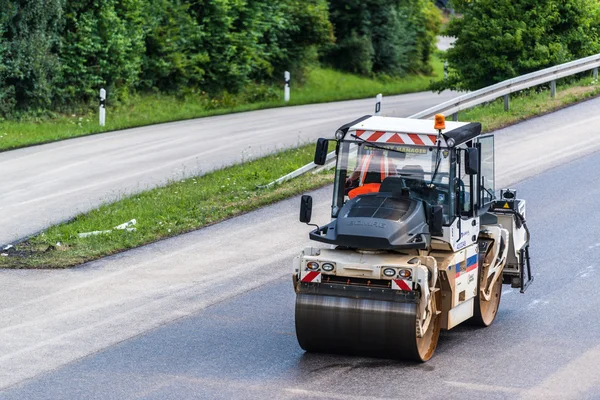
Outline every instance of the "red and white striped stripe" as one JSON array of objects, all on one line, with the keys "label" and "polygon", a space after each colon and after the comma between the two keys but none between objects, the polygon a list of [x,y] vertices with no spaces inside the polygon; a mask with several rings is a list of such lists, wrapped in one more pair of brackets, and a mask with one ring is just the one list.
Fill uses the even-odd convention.
[{"label": "red and white striped stripe", "polygon": [[408,291],[412,291],[413,286],[412,282],[407,280],[401,279],[393,279],[392,282],[392,289],[399,290]]},{"label": "red and white striped stripe", "polygon": [[303,282],[307,282],[320,283],[321,281],[321,273],[317,271],[302,271],[301,274],[301,281]]},{"label": "red and white striped stripe", "polygon": [[356,136],[366,141],[372,142],[401,144],[425,146],[436,146],[437,136],[435,135],[389,132],[362,130],[356,130]]}]

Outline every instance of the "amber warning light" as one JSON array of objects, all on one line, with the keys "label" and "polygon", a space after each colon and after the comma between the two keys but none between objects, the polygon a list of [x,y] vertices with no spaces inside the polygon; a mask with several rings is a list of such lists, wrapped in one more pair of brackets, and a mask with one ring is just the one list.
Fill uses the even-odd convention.
[{"label": "amber warning light", "polygon": [[442,114],[436,114],[434,118],[435,123],[434,125],[434,129],[439,130],[443,130],[446,128],[445,125],[445,116]]}]

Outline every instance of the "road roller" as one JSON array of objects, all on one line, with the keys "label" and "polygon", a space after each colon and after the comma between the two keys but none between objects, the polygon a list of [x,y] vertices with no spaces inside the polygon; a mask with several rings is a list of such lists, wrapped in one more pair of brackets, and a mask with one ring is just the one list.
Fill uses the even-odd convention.
[{"label": "road roller", "polygon": [[[335,167],[330,223],[322,225],[311,224],[313,197],[306,195],[301,198],[300,221],[313,226],[309,236],[316,245],[305,249],[293,261],[293,284],[296,295],[295,325],[298,344],[307,352],[339,353],[425,362],[431,358],[436,348],[441,330],[449,330],[464,322],[485,327],[493,323],[498,312],[504,283],[523,292],[533,280],[529,255],[530,234],[526,222],[526,201],[517,198],[515,189],[495,190],[494,135],[481,135],[481,123],[446,121],[443,115],[437,115],[433,121],[376,116],[366,116],[344,125],[336,131],[334,139],[317,139],[314,164]],[[328,155],[328,149],[334,145],[335,151]]]}]

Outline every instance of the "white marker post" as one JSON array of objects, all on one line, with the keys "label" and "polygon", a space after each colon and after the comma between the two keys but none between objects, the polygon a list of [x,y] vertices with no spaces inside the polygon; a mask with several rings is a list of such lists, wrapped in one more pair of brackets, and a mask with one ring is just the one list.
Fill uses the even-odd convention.
[{"label": "white marker post", "polygon": [[381,113],[382,98],[382,94],[378,94],[376,97],[375,114],[376,115],[380,115]]},{"label": "white marker post", "polygon": [[285,71],[284,76],[285,81],[284,92],[284,100],[285,102],[289,102],[290,98],[290,87],[291,75],[289,71]]},{"label": "white marker post", "polygon": [[101,90],[100,88],[100,96],[99,101],[100,99],[99,112],[99,122],[100,126],[105,126],[106,112],[105,106],[106,102],[106,90],[102,88]]}]

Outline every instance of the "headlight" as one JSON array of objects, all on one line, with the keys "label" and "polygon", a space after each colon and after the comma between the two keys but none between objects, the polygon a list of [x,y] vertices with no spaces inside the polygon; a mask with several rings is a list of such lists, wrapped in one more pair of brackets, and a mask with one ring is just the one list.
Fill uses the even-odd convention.
[{"label": "headlight", "polygon": [[385,268],[383,271],[384,275],[390,277],[392,277],[396,275],[396,270],[392,268]]},{"label": "headlight", "polygon": [[406,278],[410,278],[412,274],[411,271],[412,270],[405,269],[401,269],[399,272],[399,276],[406,279]]},{"label": "headlight", "polygon": [[318,270],[319,266],[320,265],[316,262],[308,262],[307,264],[307,268],[310,270]]},{"label": "headlight", "polygon": [[325,271],[330,272],[334,270],[334,265],[330,263],[325,263],[322,265],[322,269]]}]

